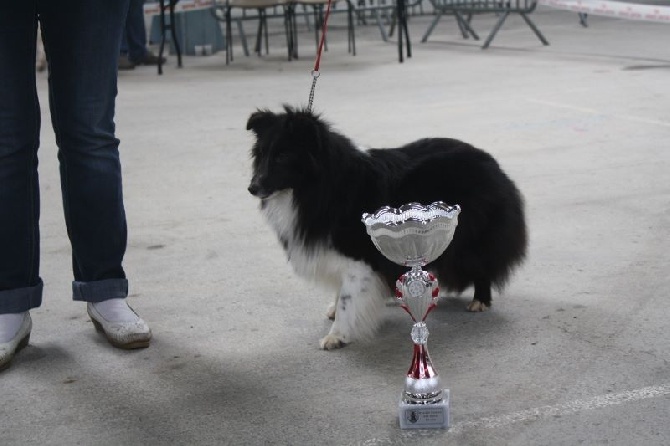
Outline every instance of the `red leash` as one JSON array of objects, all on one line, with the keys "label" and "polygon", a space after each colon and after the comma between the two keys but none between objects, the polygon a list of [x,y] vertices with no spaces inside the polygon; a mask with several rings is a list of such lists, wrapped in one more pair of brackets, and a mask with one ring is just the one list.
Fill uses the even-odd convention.
[{"label": "red leash", "polygon": [[308,111],[311,112],[316,84],[317,80],[320,75],[319,71],[321,58],[326,36],[327,32],[327,25],[331,9],[332,0],[328,0],[326,13],[324,19],[322,27],[322,34],[320,40],[315,62],[314,69],[312,72],[313,79],[311,88],[309,96]]}]

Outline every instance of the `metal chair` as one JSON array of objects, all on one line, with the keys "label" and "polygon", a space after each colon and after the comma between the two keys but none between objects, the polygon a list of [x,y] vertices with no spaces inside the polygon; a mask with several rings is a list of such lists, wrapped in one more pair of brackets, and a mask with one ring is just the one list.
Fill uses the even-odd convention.
[{"label": "metal chair", "polygon": [[470,35],[476,40],[479,40],[479,35],[471,28],[470,21],[474,14],[496,13],[498,20],[489,34],[482,47],[484,49],[488,48],[490,44],[510,14],[519,14],[541,42],[545,45],[549,45],[549,43],[528,15],[535,11],[537,4],[537,0],[429,0],[437,14],[422,38],[422,42],[426,42],[440,19],[445,14],[454,16],[465,39]]},{"label": "metal chair", "polygon": [[[287,0],[228,0],[220,1],[214,0],[212,9],[214,17],[225,24],[226,65],[233,61],[232,26],[233,19],[237,22],[245,53],[248,55],[246,44],[246,40],[241,24],[242,20],[257,20],[258,24],[255,48],[255,52],[261,56],[262,41],[265,41],[266,52],[268,51],[269,43],[267,19],[273,17],[281,17],[284,21],[284,25],[288,47],[288,59],[292,60],[292,39]],[[232,13],[236,9],[242,11],[242,15],[234,18]],[[282,13],[277,13],[278,7]]]},{"label": "metal chair", "polygon": [[[288,5],[291,35],[292,58],[298,58],[298,51],[296,10],[299,5],[306,9],[311,8],[313,11],[315,26],[314,24],[315,41],[317,49],[319,45],[319,31],[323,28],[324,10],[328,3],[328,0],[289,0]],[[354,7],[350,0],[345,0],[347,7],[347,26],[348,52],[355,56],[356,52],[355,44]],[[331,9],[331,14],[336,13],[336,6],[342,0],[332,0]]]}]

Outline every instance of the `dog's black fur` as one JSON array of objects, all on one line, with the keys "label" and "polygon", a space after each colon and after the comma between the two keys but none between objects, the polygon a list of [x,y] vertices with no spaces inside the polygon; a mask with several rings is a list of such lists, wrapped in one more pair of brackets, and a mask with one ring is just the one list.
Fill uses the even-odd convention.
[{"label": "dog's black fur", "polygon": [[[440,138],[421,139],[398,148],[359,150],[349,139],[334,131],[318,116],[308,111],[286,107],[284,113],[276,113],[261,109],[249,117],[247,127],[257,136],[252,151],[253,176],[249,188],[250,193],[262,200],[261,208],[267,199],[278,191],[292,190],[292,201],[296,215],[292,231],[306,249],[318,245],[331,249],[348,258],[364,262],[382,277],[391,290],[396,280],[407,269],[391,262],[381,255],[372,243],[361,220],[362,213],[373,212],[385,205],[396,207],[411,202],[427,204],[437,201],[460,205],[462,209],[452,242],[442,256],[426,268],[436,274],[442,288],[458,292],[474,285],[474,300],[469,306],[470,311],[483,311],[491,305],[491,288],[502,289],[513,268],[522,262],[526,253],[527,235],[522,196],[511,179],[506,175],[491,155],[466,143],[454,139]],[[287,249],[286,234],[278,234]]]}]

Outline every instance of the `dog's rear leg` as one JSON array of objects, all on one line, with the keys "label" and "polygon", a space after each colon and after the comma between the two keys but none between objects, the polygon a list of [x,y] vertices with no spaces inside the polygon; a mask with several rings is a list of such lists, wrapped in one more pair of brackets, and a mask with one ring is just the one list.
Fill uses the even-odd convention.
[{"label": "dog's rear leg", "polygon": [[492,299],[491,292],[491,282],[488,280],[479,280],[474,282],[474,297],[472,301],[467,305],[467,310],[471,312],[482,312],[487,310],[490,308]]},{"label": "dog's rear leg", "polygon": [[384,296],[386,289],[385,285],[369,266],[361,262],[355,262],[344,275],[342,285],[336,301],[334,319],[329,334],[320,340],[320,347],[327,350],[340,348],[355,339],[369,338],[373,335],[379,324],[380,317],[384,307]]}]

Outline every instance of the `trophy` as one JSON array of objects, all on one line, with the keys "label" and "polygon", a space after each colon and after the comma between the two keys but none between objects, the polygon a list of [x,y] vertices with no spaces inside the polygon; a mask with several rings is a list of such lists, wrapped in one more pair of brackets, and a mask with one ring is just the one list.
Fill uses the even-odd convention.
[{"label": "trophy", "polygon": [[398,208],[382,207],[373,214],[363,214],[362,220],[375,246],[385,257],[399,265],[411,267],[411,270],[402,275],[396,283],[396,297],[402,307],[411,317],[414,322],[411,332],[414,348],[412,362],[405,379],[405,386],[399,405],[400,428],[448,428],[450,421],[450,393],[448,389],[442,389],[439,376],[432,364],[426,345],[429,333],[425,321],[428,314],[435,306],[439,291],[437,280],[434,275],[421,268],[438,258],[450,244],[454,234],[460,209],[458,205],[450,206],[438,201],[426,206],[416,203],[409,203]]}]

